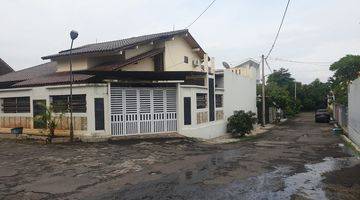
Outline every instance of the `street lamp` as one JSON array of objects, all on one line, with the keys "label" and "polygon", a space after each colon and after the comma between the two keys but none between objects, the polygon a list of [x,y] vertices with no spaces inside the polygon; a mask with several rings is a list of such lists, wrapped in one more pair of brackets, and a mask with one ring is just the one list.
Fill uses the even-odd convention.
[{"label": "street lamp", "polygon": [[70,53],[69,57],[70,63],[70,103],[69,101],[70,105],[70,141],[73,142],[74,138],[73,121],[73,116],[72,93],[73,78],[72,63],[72,52],[73,44],[74,40],[78,37],[78,32],[73,30],[70,32],[71,42]]}]

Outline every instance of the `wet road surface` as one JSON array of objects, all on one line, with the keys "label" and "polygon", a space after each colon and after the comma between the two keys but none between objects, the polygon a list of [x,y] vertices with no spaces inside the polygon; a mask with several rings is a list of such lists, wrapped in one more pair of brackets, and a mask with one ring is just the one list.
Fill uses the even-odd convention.
[{"label": "wet road surface", "polygon": [[[339,137],[331,134],[331,126],[327,124],[315,124],[312,113],[303,113],[266,133],[252,140],[226,144],[211,145],[191,140],[157,141],[143,141],[132,144],[82,144],[75,147],[68,145],[41,146],[33,144],[20,144],[1,140],[0,147],[0,196],[4,199],[360,199],[360,161]],[[12,153],[4,153],[8,148],[12,148]]]}]

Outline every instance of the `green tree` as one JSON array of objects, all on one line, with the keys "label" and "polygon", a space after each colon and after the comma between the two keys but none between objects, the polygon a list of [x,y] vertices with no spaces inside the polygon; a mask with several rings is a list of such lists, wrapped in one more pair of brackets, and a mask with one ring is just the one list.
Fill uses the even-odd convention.
[{"label": "green tree", "polygon": [[274,72],[268,76],[267,83],[268,84],[276,84],[281,87],[285,88],[288,90],[293,89],[294,87],[294,78],[291,77],[291,74],[288,69],[281,68],[278,70],[274,70]]},{"label": "green tree", "polygon": [[295,82],[294,78],[291,77],[291,74],[288,69],[280,68],[279,70],[275,70],[273,73],[268,76],[266,91],[266,95],[268,96],[269,101],[273,102],[280,108],[284,111],[285,115],[289,116],[293,116],[295,114],[299,111],[299,105],[301,104],[297,104],[294,100],[294,90]]},{"label": "green tree", "polygon": [[309,84],[305,85],[302,85],[298,92],[299,94],[299,98],[301,102],[302,108],[302,110],[308,111],[312,111],[319,108],[326,108],[327,99],[326,98],[330,91],[330,88],[328,83],[322,83],[319,79],[315,79],[314,81]]},{"label": "green tree", "polygon": [[331,88],[334,93],[336,102],[339,103],[346,105],[347,103],[347,91],[348,87],[351,82],[352,81],[359,77],[360,71],[360,55],[347,55],[331,65],[330,68],[331,71],[334,71],[334,75],[329,80],[330,85],[331,83]]}]

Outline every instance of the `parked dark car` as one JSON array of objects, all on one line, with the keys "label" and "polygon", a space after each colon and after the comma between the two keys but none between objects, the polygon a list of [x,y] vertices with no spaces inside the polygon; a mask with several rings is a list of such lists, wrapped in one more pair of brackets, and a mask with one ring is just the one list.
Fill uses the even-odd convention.
[{"label": "parked dark car", "polygon": [[320,122],[325,123],[329,123],[330,121],[330,113],[326,110],[328,109],[318,109],[317,111],[316,109],[315,116],[315,122],[319,123]]}]

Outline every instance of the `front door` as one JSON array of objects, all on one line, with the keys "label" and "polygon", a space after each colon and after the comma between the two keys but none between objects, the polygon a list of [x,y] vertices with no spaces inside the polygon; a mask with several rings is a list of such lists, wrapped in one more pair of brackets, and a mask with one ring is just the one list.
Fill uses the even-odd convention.
[{"label": "front door", "polygon": [[213,78],[209,78],[209,85],[208,83],[209,91],[209,121],[214,121],[215,119],[215,104],[214,99],[215,101],[214,86],[214,80]]},{"label": "front door", "polygon": [[45,123],[35,119],[40,118],[38,117],[46,112],[46,100],[42,99],[40,100],[33,100],[33,118],[34,118],[33,122],[33,126],[35,129],[39,129],[46,128],[46,124]]}]

